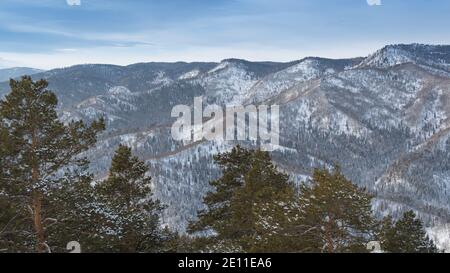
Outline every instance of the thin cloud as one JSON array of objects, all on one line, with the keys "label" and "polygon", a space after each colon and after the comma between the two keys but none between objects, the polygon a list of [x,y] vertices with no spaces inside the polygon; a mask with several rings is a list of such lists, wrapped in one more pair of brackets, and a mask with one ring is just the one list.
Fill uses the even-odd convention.
[{"label": "thin cloud", "polygon": [[73,52],[77,52],[78,50],[74,48],[63,48],[55,50],[58,52],[68,53]]},{"label": "thin cloud", "polygon": [[80,6],[81,4],[81,0],[66,0],[67,4],[70,6]]},{"label": "thin cloud", "polygon": [[382,4],[382,0],[367,0],[367,4],[370,6],[381,6]]},{"label": "thin cloud", "polygon": [[1,57],[0,58],[0,69],[7,68],[11,67],[18,66],[18,63],[16,62],[10,61],[12,60],[5,59]]}]

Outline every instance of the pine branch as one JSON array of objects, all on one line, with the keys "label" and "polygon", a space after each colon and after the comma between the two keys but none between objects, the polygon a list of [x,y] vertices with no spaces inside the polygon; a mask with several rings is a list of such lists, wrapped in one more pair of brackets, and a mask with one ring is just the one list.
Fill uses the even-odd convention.
[{"label": "pine branch", "polygon": [[0,232],[0,235],[2,235],[7,229],[12,222],[18,218],[20,214],[16,214],[13,218],[11,218],[5,226]]}]

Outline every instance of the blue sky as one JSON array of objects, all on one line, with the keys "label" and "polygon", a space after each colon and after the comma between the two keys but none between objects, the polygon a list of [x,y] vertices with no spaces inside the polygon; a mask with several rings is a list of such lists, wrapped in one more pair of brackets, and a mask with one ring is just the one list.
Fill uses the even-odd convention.
[{"label": "blue sky", "polygon": [[444,0],[0,0],[0,67],[27,66],[48,69],[82,63],[109,63],[122,65],[139,62],[158,61],[219,61],[226,58],[241,58],[253,60],[291,61],[307,56],[318,56],[336,58],[364,56],[387,44],[416,42],[421,43],[450,44],[450,1]]}]

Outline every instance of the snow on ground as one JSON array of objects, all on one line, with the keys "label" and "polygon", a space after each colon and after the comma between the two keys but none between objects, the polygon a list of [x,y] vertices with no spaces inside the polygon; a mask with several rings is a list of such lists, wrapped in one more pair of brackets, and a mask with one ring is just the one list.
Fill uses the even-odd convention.
[{"label": "snow on ground", "polygon": [[427,231],[431,239],[433,239],[439,249],[443,250],[447,253],[450,253],[450,224],[444,224],[446,225],[442,225],[436,226],[432,228],[427,229]]}]

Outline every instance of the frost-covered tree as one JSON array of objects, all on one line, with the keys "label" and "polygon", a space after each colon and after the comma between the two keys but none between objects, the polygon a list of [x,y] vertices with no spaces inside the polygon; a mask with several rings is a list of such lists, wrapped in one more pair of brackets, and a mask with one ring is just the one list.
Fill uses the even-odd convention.
[{"label": "frost-covered tree", "polygon": [[289,183],[288,176],[279,171],[272,161],[268,153],[260,151],[254,151],[253,153],[250,170],[244,175],[244,185],[238,190],[234,194],[231,200],[231,208],[232,212],[231,221],[232,231],[236,238],[236,243],[246,252],[267,252],[282,251],[283,247],[278,244],[283,242],[284,232],[284,227],[288,219],[286,213],[288,212],[293,200],[293,185]]},{"label": "frost-covered tree", "polygon": [[396,247],[395,244],[397,243],[395,238],[396,234],[395,229],[395,224],[391,215],[389,215],[385,217],[380,221],[376,236],[378,241],[380,242],[382,250],[386,252],[390,251]]},{"label": "frost-covered tree", "polygon": [[[98,133],[104,129],[103,120],[93,122],[89,127],[80,121],[64,124],[59,121],[56,109],[58,101],[54,93],[47,89],[48,83],[44,80],[35,82],[29,77],[23,77],[20,81],[10,80],[11,91],[0,103],[0,117],[2,141],[1,156],[2,167],[0,174],[0,191],[9,206],[13,207],[14,213],[12,221],[21,226],[9,231],[20,237],[12,251],[34,251],[43,252],[50,251],[51,247],[48,243],[47,228],[58,223],[59,219],[55,213],[54,192],[58,190],[68,175],[87,163],[79,155],[94,145],[96,141]],[[7,221],[6,229],[9,230],[10,226]]]},{"label": "frost-covered tree", "polygon": [[106,219],[99,228],[99,232],[105,240],[103,251],[116,252],[157,252],[162,247],[164,239],[163,233],[160,227],[159,217],[163,207],[159,201],[152,199],[151,179],[147,174],[149,167],[132,154],[131,148],[120,144],[113,158],[108,178],[97,185],[97,191],[100,197],[101,206],[102,212]]},{"label": "frost-covered tree", "polygon": [[438,250],[433,241],[428,237],[421,221],[413,211],[408,211],[394,224],[391,217],[386,217],[381,228],[380,239],[382,243],[382,249],[387,252],[398,253],[436,253]]},{"label": "frost-covered tree", "polygon": [[107,238],[101,233],[103,224],[107,219],[103,212],[104,205],[93,184],[93,177],[87,170],[87,165],[82,168],[78,169],[75,175],[67,175],[65,181],[58,190],[53,193],[53,212],[57,215],[59,220],[57,225],[53,225],[47,228],[49,245],[52,246],[52,252],[67,252],[66,246],[67,242],[76,241],[81,244],[81,251],[86,253],[95,252],[102,252],[105,241]]},{"label": "frost-covered tree", "polygon": [[280,241],[273,238],[280,239],[283,234],[281,226],[286,220],[285,211],[289,201],[293,200],[294,187],[288,182],[288,177],[277,169],[267,152],[247,150],[238,146],[230,152],[217,156],[216,160],[223,169],[223,174],[221,178],[210,183],[216,189],[205,197],[205,203],[209,209],[200,212],[198,222],[191,224],[191,232],[210,231],[213,235],[205,239],[201,237],[197,240],[210,251],[272,252],[280,249],[277,245]]},{"label": "frost-covered tree", "polygon": [[232,215],[231,204],[231,200],[236,190],[242,187],[244,183],[244,178],[246,174],[250,169],[251,163],[252,152],[237,145],[231,152],[220,154],[214,157],[215,162],[222,169],[222,175],[219,179],[211,181],[210,184],[213,190],[204,197],[204,203],[207,208],[198,212],[198,220],[195,222],[191,222],[188,231],[192,234],[210,235],[212,233],[217,234],[208,238],[201,238],[196,242],[204,241],[201,245],[210,241],[216,240],[218,241],[234,237],[234,233],[229,231],[233,229],[230,219]]},{"label": "frost-covered tree", "polygon": [[297,224],[298,230],[302,244],[298,251],[305,252],[325,252],[329,253],[348,252],[364,252],[366,248],[366,243],[373,239],[376,223],[372,213],[371,205],[372,195],[368,194],[365,190],[359,188],[344,176],[338,167],[333,172],[323,169],[316,169],[313,175],[310,185],[302,185],[300,190],[299,205],[300,209],[299,211],[300,217]]}]

